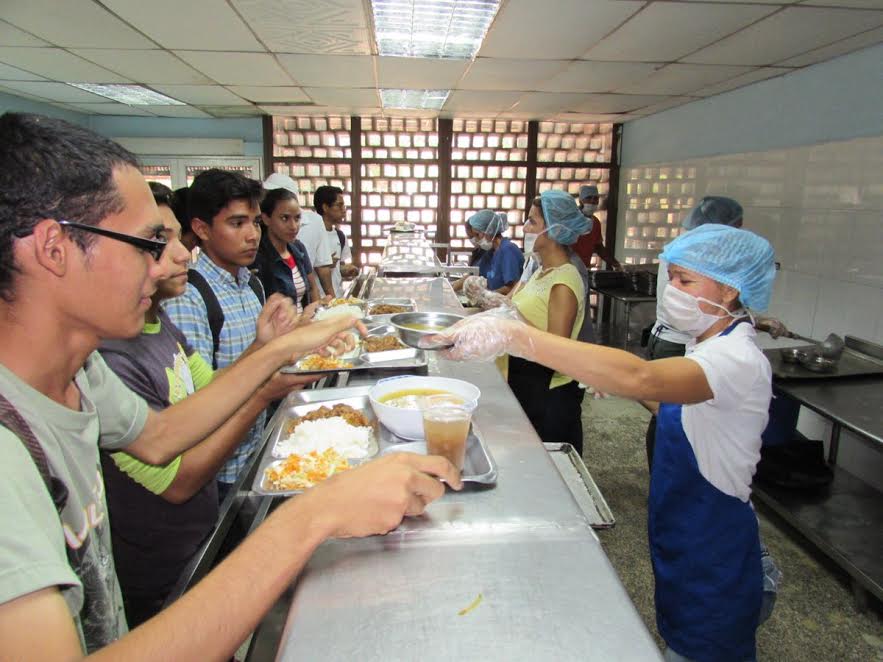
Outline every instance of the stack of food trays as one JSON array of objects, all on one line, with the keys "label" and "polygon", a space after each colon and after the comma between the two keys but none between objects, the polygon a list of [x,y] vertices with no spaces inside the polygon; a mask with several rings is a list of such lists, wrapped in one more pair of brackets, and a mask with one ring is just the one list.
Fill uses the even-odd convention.
[{"label": "stack of food trays", "polygon": [[[425,443],[407,440],[394,434],[376,418],[370,400],[371,385],[353,387],[299,391],[291,394],[274,417],[270,435],[251,489],[256,493],[269,496],[296,495],[336,473],[350,469],[377,456],[399,451],[426,453]],[[468,437],[466,459],[461,477],[464,482],[491,485],[495,484],[497,476],[496,464],[481,434],[473,427]]]}]

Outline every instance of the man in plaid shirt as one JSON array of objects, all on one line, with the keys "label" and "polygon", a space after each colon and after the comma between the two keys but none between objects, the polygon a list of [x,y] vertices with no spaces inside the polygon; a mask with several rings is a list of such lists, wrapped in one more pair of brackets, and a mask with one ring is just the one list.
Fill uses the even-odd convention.
[{"label": "man in plaid shirt", "polygon": [[[211,169],[197,176],[190,188],[188,207],[192,230],[199,237],[201,250],[197,262],[192,268],[200,274],[211,289],[224,316],[216,352],[209,317],[209,308],[201,292],[190,281],[184,294],[163,304],[165,311],[197,351],[217,369],[222,369],[234,362],[254,344],[259,345],[268,340],[256,338],[256,321],[261,311],[262,302],[250,283],[251,273],[247,267],[254,261],[261,235],[259,202],[262,194],[261,184],[236,172]],[[237,449],[218,474],[219,498],[223,499],[259,444],[267,415],[262,412]]]}]

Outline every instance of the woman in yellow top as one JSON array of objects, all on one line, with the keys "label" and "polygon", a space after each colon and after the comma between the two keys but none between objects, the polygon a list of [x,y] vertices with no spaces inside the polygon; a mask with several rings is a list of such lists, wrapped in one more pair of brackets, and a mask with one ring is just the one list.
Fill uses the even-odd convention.
[{"label": "woman in yellow top", "polygon": [[[513,295],[511,301],[521,317],[538,329],[567,338],[576,339],[582,327],[585,314],[585,287],[580,273],[571,262],[569,248],[588,227],[588,223],[571,196],[563,191],[551,190],[534,199],[524,231],[526,253],[535,252],[542,266]],[[508,383],[543,442],[570,442],[581,454],[583,437],[581,419],[581,405],[584,392],[574,380],[540,364],[511,355],[508,364]]]}]

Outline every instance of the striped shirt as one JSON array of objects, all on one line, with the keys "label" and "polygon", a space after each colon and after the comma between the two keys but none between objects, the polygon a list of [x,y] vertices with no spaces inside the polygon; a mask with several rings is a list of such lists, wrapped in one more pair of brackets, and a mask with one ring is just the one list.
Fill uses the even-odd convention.
[{"label": "striped shirt", "polygon": [[[247,268],[241,268],[237,278],[215,264],[203,250],[193,267],[206,279],[216,296],[224,315],[224,324],[221,330],[217,358],[218,369],[231,365],[256,338],[256,321],[263,306],[249,285],[250,273]],[[175,325],[183,332],[193,349],[210,361],[214,349],[206,305],[199,291],[189,283],[185,293],[164,303],[163,308]],[[265,413],[262,412],[242,442],[218,474],[217,481],[230,484],[234,482],[259,444],[265,422]]]}]

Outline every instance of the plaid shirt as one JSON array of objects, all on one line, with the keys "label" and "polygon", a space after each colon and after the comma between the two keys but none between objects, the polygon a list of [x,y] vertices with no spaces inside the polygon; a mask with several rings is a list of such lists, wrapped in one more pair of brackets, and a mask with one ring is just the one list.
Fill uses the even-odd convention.
[{"label": "plaid shirt", "polygon": [[[214,291],[224,315],[224,324],[221,330],[217,359],[218,369],[231,365],[256,338],[256,321],[262,307],[260,302],[249,285],[250,271],[245,268],[241,268],[237,279],[214,263],[202,250],[194,267],[203,276]],[[192,347],[211,363],[213,345],[206,304],[197,289],[189,283],[185,293],[164,303],[164,309],[175,325],[182,331]],[[267,415],[262,412],[239,446],[217,475],[217,480],[224,483],[234,483],[259,444]]]}]

